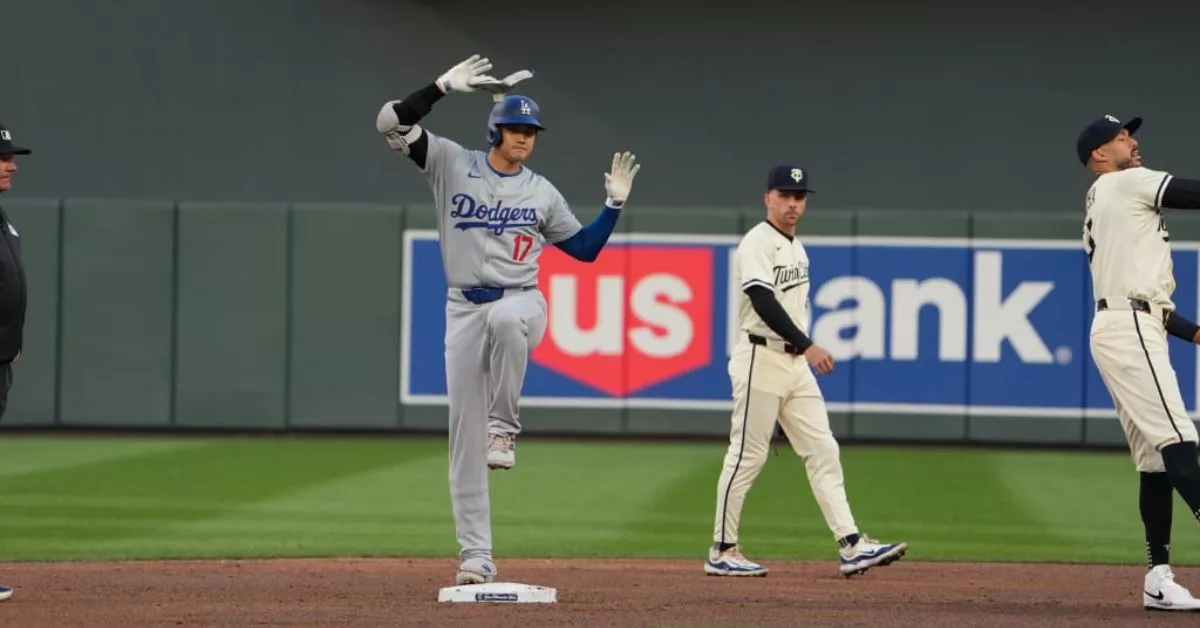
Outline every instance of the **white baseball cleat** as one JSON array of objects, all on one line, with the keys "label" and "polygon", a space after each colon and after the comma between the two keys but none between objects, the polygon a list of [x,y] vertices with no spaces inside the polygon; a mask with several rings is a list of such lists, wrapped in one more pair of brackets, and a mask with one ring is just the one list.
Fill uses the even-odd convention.
[{"label": "white baseball cleat", "polygon": [[13,593],[12,587],[0,585],[0,601],[6,600],[12,597]]},{"label": "white baseball cleat", "polygon": [[882,543],[865,535],[860,534],[858,541],[852,546],[839,549],[840,559],[840,570],[843,575],[848,578],[854,575],[864,573],[873,566],[886,566],[902,557],[908,549],[907,543]]},{"label": "white baseball cleat", "polygon": [[456,585],[484,584],[492,582],[497,575],[498,571],[493,561],[485,557],[471,557],[461,562],[456,577]]},{"label": "white baseball cleat", "polygon": [[712,576],[761,577],[766,576],[768,572],[767,568],[745,558],[741,553],[739,547],[735,546],[720,552],[716,547],[711,547],[705,565],[706,574]]},{"label": "white baseball cleat", "polygon": [[1189,590],[1175,582],[1173,573],[1169,565],[1157,565],[1146,574],[1143,592],[1143,605],[1146,610],[1183,611],[1200,611],[1200,601],[1193,597]]},{"label": "white baseball cleat", "polygon": [[490,436],[487,455],[488,467],[491,469],[512,469],[515,465],[515,437],[511,435],[494,434]]}]

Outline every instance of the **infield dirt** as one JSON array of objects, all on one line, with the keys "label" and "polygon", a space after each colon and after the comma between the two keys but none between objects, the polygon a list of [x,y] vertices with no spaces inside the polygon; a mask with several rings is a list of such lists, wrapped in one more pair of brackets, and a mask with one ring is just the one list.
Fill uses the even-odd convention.
[{"label": "infield dirt", "polygon": [[[16,628],[83,626],[486,626],[490,628],[552,626],[956,626],[1076,626],[1198,624],[1200,613],[1147,612],[1141,606],[1142,567],[1118,566],[899,562],[850,579],[840,576],[835,563],[765,562],[772,570],[766,578],[730,578],[705,576],[701,558],[693,561],[500,559],[501,580],[557,587],[558,604],[438,604],[438,589],[452,584],[456,562],[452,559],[281,559],[263,560],[13,563],[0,565],[0,582],[16,587],[14,598],[0,604],[0,626]],[[1175,568],[1178,581],[1200,591],[1200,567]]]}]

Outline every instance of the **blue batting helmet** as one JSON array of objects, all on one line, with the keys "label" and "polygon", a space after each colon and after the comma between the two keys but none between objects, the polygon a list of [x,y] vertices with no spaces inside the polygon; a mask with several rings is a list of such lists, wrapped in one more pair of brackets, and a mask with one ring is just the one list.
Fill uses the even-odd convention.
[{"label": "blue batting helmet", "polygon": [[487,124],[487,141],[490,146],[499,146],[502,136],[498,127],[505,125],[526,125],[534,127],[540,130],[544,130],[540,117],[540,109],[536,102],[530,98],[518,95],[508,95],[494,106],[489,116]]}]

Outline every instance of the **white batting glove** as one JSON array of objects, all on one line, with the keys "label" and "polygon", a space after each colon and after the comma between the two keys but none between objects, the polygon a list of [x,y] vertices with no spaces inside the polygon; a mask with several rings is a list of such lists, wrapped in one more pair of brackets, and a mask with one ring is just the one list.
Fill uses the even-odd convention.
[{"label": "white batting glove", "polygon": [[508,92],[512,91],[517,83],[523,80],[533,77],[533,72],[526,70],[521,70],[509,75],[502,79],[497,79],[489,77],[482,77],[474,85],[478,90],[492,92],[494,102],[500,102]]},{"label": "white batting glove", "polygon": [[437,78],[436,83],[443,93],[448,94],[453,91],[462,92],[474,92],[479,84],[490,84],[498,81],[493,77],[483,74],[493,67],[489,59],[475,54],[451,68]]},{"label": "white batting glove", "polygon": [[607,195],[606,202],[609,206],[619,208],[625,203],[630,193],[634,178],[640,169],[640,164],[635,165],[635,156],[628,151],[614,154],[611,173],[605,173],[605,187]]}]

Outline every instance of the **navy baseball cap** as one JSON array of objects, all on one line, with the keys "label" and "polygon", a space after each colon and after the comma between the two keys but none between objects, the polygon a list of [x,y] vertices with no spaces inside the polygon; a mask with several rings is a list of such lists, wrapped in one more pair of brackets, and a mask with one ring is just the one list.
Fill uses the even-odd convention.
[{"label": "navy baseball cap", "polygon": [[32,153],[30,149],[14,146],[12,142],[12,135],[4,125],[0,123],[0,155],[27,155]]},{"label": "navy baseball cap", "polygon": [[1138,117],[1133,118],[1127,123],[1122,124],[1120,120],[1111,115],[1105,115],[1089,123],[1079,134],[1076,145],[1077,156],[1082,164],[1086,165],[1092,151],[1112,140],[1123,129],[1127,129],[1131,136],[1142,126],[1142,118]]},{"label": "navy baseball cap", "polygon": [[770,170],[767,181],[767,190],[780,190],[810,192],[814,191],[808,188],[809,174],[804,168],[792,165],[778,165]]}]

